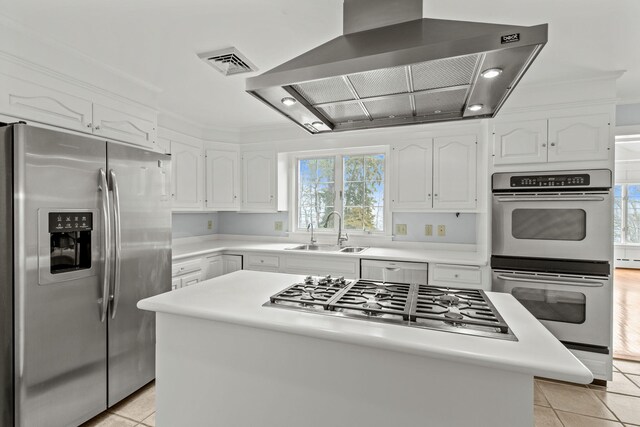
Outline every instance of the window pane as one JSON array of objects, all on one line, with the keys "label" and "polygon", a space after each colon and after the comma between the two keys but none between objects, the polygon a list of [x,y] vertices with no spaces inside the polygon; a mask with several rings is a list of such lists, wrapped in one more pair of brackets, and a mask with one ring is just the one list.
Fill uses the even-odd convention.
[{"label": "window pane", "polygon": [[614,185],[614,228],[613,232],[614,236],[614,243],[622,243],[622,211],[623,207],[622,190],[622,185]]},{"label": "window pane", "polygon": [[640,185],[628,185],[627,190],[627,219],[626,223],[627,231],[627,241],[631,243],[640,243]]},{"label": "window pane", "polygon": [[354,156],[347,156],[343,157],[344,175],[344,229],[380,231],[384,231],[384,155],[379,153],[374,155]]},{"label": "window pane", "polygon": [[299,174],[298,185],[298,228],[305,228],[311,223],[317,228],[329,212],[333,210],[335,195],[335,158],[331,157],[330,158],[308,159],[300,159],[298,165]]}]

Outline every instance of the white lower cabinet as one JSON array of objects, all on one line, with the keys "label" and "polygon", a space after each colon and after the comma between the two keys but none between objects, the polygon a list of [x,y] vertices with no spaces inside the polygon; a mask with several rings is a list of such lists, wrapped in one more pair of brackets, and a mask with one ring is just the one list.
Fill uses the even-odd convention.
[{"label": "white lower cabinet", "polygon": [[282,257],[281,267],[280,271],[284,273],[309,275],[316,276],[324,276],[328,275],[337,276],[343,276],[348,279],[355,279],[358,275],[358,259],[337,257],[333,256],[326,257],[313,255],[314,256],[301,256],[290,255]]},{"label": "white lower cabinet", "polygon": [[438,264],[431,264],[431,276],[428,285],[465,288],[483,288],[483,273],[480,266],[472,265]]},{"label": "white lower cabinet", "polygon": [[202,280],[202,257],[195,257],[173,263],[172,268],[172,290],[195,284]]},{"label": "white lower cabinet", "polygon": [[279,272],[280,260],[279,256],[267,254],[249,254],[244,256],[245,263],[244,264],[244,269],[247,270],[261,271],[272,272]]},{"label": "white lower cabinet", "polygon": [[361,259],[361,278],[366,280],[381,281],[386,280],[387,282],[402,283],[414,283],[426,285],[428,282],[428,263],[405,262],[381,260],[375,260]]},{"label": "white lower cabinet", "polygon": [[203,272],[203,280],[207,280],[212,278],[217,277],[223,274],[223,262],[222,255],[212,255],[204,257]]},{"label": "white lower cabinet", "polygon": [[222,275],[227,274],[235,271],[242,270],[242,259],[243,259],[241,255],[228,255],[224,254],[226,255],[222,255]]}]

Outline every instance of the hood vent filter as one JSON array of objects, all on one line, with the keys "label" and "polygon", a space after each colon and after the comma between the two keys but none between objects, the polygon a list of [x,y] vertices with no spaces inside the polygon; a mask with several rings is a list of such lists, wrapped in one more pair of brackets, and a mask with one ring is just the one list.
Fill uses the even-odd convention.
[{"label": "hood vent filter", "polygon": [[198,54],[199,57],[224,75],[227,76],[257,71],[257,67],[253,64],[242,54],[235,47],[229,47],[229,48]]}]

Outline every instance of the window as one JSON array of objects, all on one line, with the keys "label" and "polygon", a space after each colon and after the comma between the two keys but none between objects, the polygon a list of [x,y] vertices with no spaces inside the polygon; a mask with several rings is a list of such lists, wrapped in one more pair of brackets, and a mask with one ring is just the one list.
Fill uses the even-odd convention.
[{"label": "window", "polygon": [[327,216],[334,210],[343,215],[343,226],[345,230],[381,233],[385,231],[385,163],[386,155],[382,153],[354,154],[350,153],[319,157],[297,158],[297,230],[304,230],[312,223],[317,230],[338,228],[334,215],[327,221]]},{"label": "window", "polygon": [[640,184],[619,184],[614,186],[614,243],[623,244],[627,243],[634,244],[640,244]]}]

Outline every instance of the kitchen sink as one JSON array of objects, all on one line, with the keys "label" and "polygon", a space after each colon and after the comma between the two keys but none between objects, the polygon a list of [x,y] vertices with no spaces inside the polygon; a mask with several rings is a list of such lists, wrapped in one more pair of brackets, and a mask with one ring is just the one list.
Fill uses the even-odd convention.
[{"label": "kitchen sink", "polygon": [[339,249],[338,246],[334,245],[326,245],[306,244],[302,244],[304,245],[300,245],[286,249],[290,250],[311,251],[336,251]]},{"label": "kitchen sink", "polygon": [[368,248],[362,247],[347,247],[341,248],[336,245],[328,245],[306,244],[295,246],[294,247],[286,248],[287,250],[310,251],[336,252],[349,253],[359,253],[363,251]]},{"label": "kitchen sink", "polygon": [[346,247],[342,249],[341,248],[340,252],[347,253],[359,253],[363,251],[368,248],[362,247]]}]

